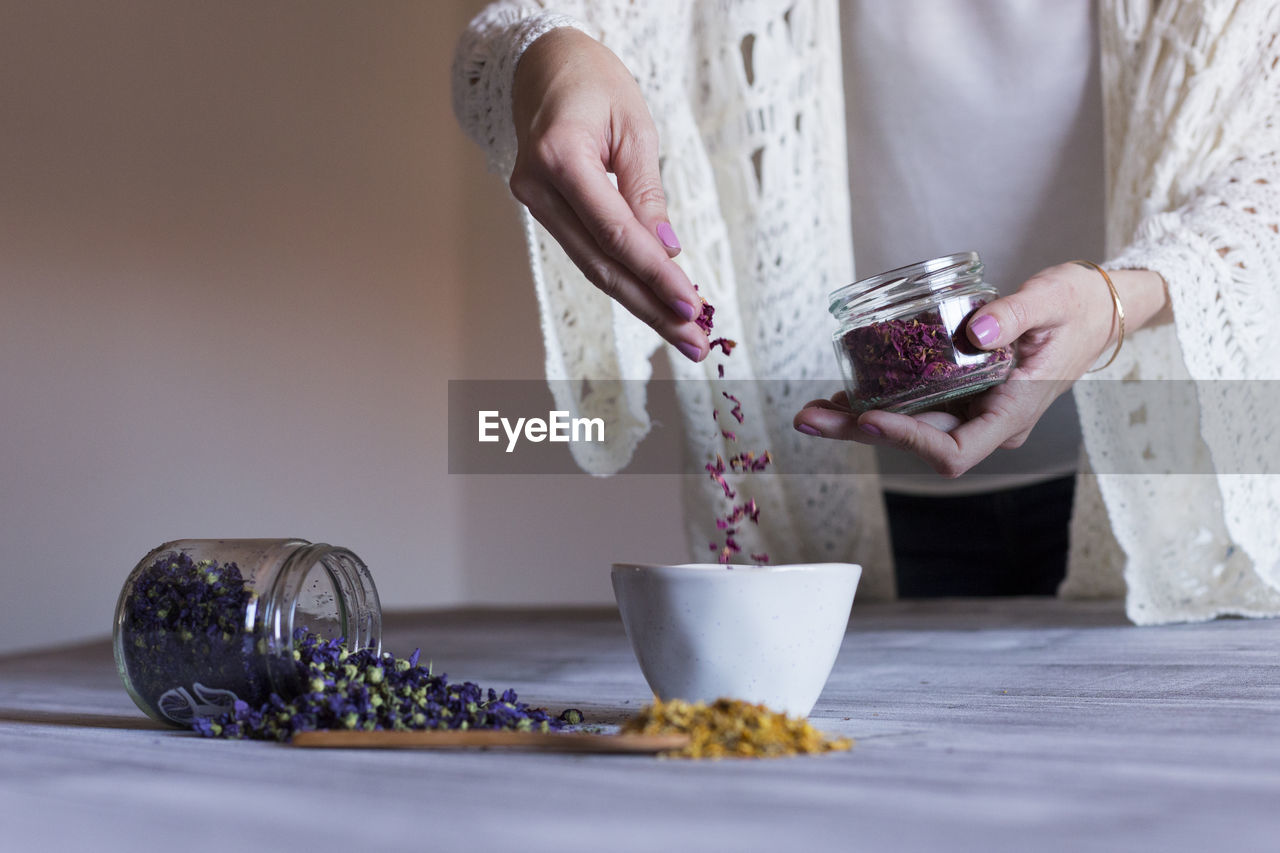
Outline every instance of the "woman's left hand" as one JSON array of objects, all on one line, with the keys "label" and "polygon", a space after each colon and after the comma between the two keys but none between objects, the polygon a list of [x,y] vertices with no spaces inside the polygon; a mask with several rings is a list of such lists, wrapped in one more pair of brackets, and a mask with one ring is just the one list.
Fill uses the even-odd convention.
[{"label": "woman's left hand", "polygon": [[[793,426],[806,434],[899,448],[917,454],[944,477],[958,477],[999,448],[1011,449],[1021,446],[1049,404],[1115,346],[1119,330],[1110,290],[1096,270],[1072,262],[1045,269],[1026,281],[1015,293],[979,308],[966,327],[970,341],[985,351],[1012,345],[1018,359],[1006,382],[945,411],[929,411],[910,416],[875,410],[856,415],[849,411],[844,391],[827,400],[810,401],[794,418]],[[1167,302],[1163,279],[1147,270],[1122,270],[1110,272],[1126,310],[1127,328],[1132,331],[1160,312]]]}]

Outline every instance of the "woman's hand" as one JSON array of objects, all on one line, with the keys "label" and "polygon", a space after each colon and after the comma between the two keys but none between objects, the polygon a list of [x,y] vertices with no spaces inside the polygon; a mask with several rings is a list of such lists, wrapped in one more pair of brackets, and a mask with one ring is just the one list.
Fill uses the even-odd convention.
[{"label": "woman's hand", "polygon": [[[509,187],[593,284],[651,327],[693,361],[699,361],[707,355],[708,339],[694,321],[701,310],[701,300],[683,271],[671,259],[681,248],[668,221],[659,172],[657,132],[639,87],[619,58],[593,38],[572,28],[560,28],[543,35],[521,56],[514,78],[512,107],[519,151]],[[617,176],[616,190],[607,173]]]},{"label": "woman's hand", "polygon": [[[929,411],[910,416],[875,410],[856,415],[849,411],[844,391],[827,400],[810,401],[794,418],[795,428],[807,434],[895,447],[917,454],[945,477],[958,477],[999,448],[1019,448],[1049,404],[1114,346],[1119,332],[1110,291],[1097,271],[1072,262],[1045,269],[1024,283],[1015,294],[990,302],[975,313],[966,329],[971,343],[985,350],[1013,345],[1018,361],[1007,382],[947,411]],[[1160,275],[1144,270],[1109,271],[1126,311],[1126,328],[1134,330],[1162,314],[1168,299]]]}]

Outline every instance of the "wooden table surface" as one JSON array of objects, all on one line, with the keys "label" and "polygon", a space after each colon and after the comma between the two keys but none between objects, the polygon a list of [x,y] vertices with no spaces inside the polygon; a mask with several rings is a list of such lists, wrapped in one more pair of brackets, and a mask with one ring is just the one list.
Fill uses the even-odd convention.
[{"label": "wooden table surface", "polygon": [[[135,709],[121,687],[105,643],[0,658],[0,851],[409,850],[461,852],[503,846],[518,851],[984,850],[1280,850],[1280,622],[1232,620],[1156,628],[1130,627],[1117,605],[1043,600],[983,600],[856,606],[841,654],[812,720],[822,729],[858,739],[851,753],[767,761],[687,762],[646,757],[467,752],[313,751],[262,743],[215,741],[157,727]],[[616,725],[649,697],[616,615],[606,611],[421,613],[390,616],[383,647],[404,656],[417,646],[453,679],[517,689],[522,699],[554,710],[578,706],[593,723]]]}]

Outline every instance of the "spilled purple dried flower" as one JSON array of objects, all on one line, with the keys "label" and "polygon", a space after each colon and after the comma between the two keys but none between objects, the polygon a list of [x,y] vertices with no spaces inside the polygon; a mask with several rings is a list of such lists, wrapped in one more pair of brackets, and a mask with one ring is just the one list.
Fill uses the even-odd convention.
[{"label": "spilled purple dried flower", "polygon": [[188,722],[193,704],[231,703],[233,696],[265,696],[270,688],[261,667],[253,660],[257,652],[252,634],[245,625],[245,614],[255,596],[235,562],[197,561],[183,551],[163,554],[139,573],[121,614],[121,632],[126,639],[119,647],[133,689],[142,700],[174,722]]},{"label": "spilled purple dried flower", "polygon": [[338,639],[324,640],[299,628],[294,634],[296,667],[304,692],[287,700],[273,693],[265,703],[256,707],[239,700],[228,713],[196,719],[192,727],[205,737],[242,738],[285,741],[297,732],[321,729],[400,730],[423,729],[505,729],[525,731],[549,731],[561,728],[563,721],[519,701],[515,691],[508,689],[499,694],[470,682],[449,683],[447,676],[418,665],[418,650],[406,660],[368,649],[351,652]]}]

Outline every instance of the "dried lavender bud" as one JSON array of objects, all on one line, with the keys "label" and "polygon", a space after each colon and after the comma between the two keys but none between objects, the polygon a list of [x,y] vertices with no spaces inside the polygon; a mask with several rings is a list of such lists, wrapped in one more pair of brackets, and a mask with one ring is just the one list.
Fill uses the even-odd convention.
[{"label": "dried lavender bud", "polygon": [[175,552],[163,555],[139,574],[123,610],[121,629],[125,639],[120,648],[134,690],[144,700],[175,722],[188,723],[198,708],[230,704],[237,697],[263,697],[270,691],[263,668],[255,659],[259,653],[244,617],[255,595],[235,563],[220,564],[213,560],[194,561],[187,553]]},{"label": "dried lavender bud", "polygon": [[499,729],[529,731],[552,731],[564,725],[560,720],[518,701],[516,693],[509,689],[500,694],[469,682],[450,684],[445,674],[434,675],[429,667],[418,666],[419,652],[404,660],[368,649],[349,652],[338,639],[324,640],[299,628],[295,633],[295,658],[300,683],[306,687],[304,693],[287,700],[274,693],[265,704],[255,707],[240,700],[230,712],[194,721],[193,728],[203,736],[284,741],[297,732],[321,729],[401,730],[422,729]]}]

